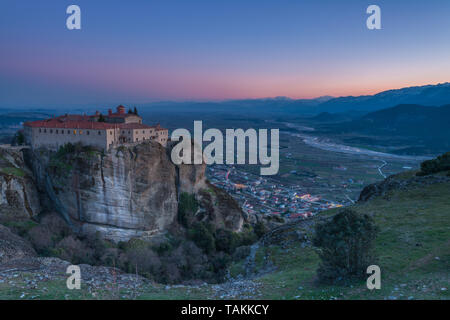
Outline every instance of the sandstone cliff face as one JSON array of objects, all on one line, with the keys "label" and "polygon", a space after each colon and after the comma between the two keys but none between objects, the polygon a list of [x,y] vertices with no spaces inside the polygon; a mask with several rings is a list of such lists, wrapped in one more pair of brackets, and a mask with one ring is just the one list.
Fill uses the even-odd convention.
[{"label": "sandstone cliff face", "polygon": [[0,221],[28,219],[28,218],[37,216],[41,210],[40,205],[39,198],[32,174],[25,166],[22,151],[18,148],[0,148]]},{"label": "sandstone cliff face", "polygon": [[[104,154],[93,150],[86,149],[57,154],[45,150],[29,151],[30,164],[34,171],[41,191],[47,194],[50,205],[64,217],[69,224],[84,233],[99,233],[102,237],[116,241],[125,241],[135,237],[151,237],[163,234],[171,227],[177,224],[178,200],[181,192],[194,193],[199,200],[203,198],[204,189],[208,187],[205,177],[205,165],[188,165],[176,166],[170,160],[170,150],[167,150],[158,143],[151,141],[128,147],[119,147]],[[242,212],[233,199],[224,197],[227,201],[208,203],[208,220],[222,224],[234,231],[239,231],[243,222]],[[226,202],[232,204],[228,209]]]}]

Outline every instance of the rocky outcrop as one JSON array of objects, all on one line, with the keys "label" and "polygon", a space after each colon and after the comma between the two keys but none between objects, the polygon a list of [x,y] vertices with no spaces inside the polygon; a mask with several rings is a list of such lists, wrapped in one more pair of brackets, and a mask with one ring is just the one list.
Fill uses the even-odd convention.
[{"label": "rocky outcrop", "polygon": [[389,193],[394,190],[405,190],[409,188],[416,187],[420,187],[432,184],[441,183],[450,183],[450,177],[439,175],[417,176],[413,176],[406,179],[403,174],[399,174],[390,176],[384,180],[367,186],[360,192],[359,202],[365,202],[372,199],[376,197],[388,197]]},{"label": "rocky outcrop", "polygon": [[26,219],[37,216],[41,210],[38,193],[34,181],[32,174],[25,166],[21,148],[9,147],[0,147],[0,221],[19,220]]},{"label": "rocky outcrop", "polygon": [[25,240],[13,233],[6,227],[0,225],[0,267],[3,267],[7,265],[11,265],[17,262],[25,260],[36,256],[35,252],[31,245]]},{"label": "rocky outcrop", "polygon": [[243,214],[237,202],[227,193],[223,190],[207,182],[206,184],[206,188],[199,190],[196,194],[200,207],[196,215],[197,219],[202,221],[206,221],[215,225],[216,227],[235,231],[241,230],[244,221]]},{"label": "rocky outcrop", "polygon": [[105,153],[88,148],[77,147],[73,150],[63,150],[57,153],[46,150],[28,151],[29,163],[35,173],[39,187],[48,197],[48,205],[60,213],[73,228],[85,233],[99,233],[102,237],[116,241],[125,241],[135,237],[153,237],[163,234],[170,228],[177,225],[178,203],[179,197],[182,192],[194,194],[204,208],[209,220],[222,225],[231,230],[239,232],[243,222],[242,211],[233,199],[225,196],[219,191],[208,201],[204,199],[208,184],[205,178],[205,165],[187,165],[175,166],[170,159],[170,151],[155,142],[148,141],[140,144],[115,148]]}]

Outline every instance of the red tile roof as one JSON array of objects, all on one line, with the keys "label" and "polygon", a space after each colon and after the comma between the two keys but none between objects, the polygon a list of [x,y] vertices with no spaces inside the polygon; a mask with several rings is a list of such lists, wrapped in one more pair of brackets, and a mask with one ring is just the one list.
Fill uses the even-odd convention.
[{"label": "red tile roof", "polygon": [[117,124],[116,124],[86,120],[80,120],[60,121],[54,118],[53,119],[33,121],[31,122],[24,122],[24,126],[32,127],[45,128],[59,128],[82,129],[100,129],[104,130],[109,129],[113,129],[117,127]]},{"label": "red tile roof", "polygon": [[156,126],[151,126],[143,124],[135,123],[113,123],[99,122],[91,120],[92,116],[78,115],[65,115],[54,118],[44,120],[40,120],[28,122],[24,122],[24,126],[30,127],[41,128],[57,128],[80,129],[92,129],[96,130],[119,129],[148,129],[153,128],[156,130],[165,130],[158,125]]}]

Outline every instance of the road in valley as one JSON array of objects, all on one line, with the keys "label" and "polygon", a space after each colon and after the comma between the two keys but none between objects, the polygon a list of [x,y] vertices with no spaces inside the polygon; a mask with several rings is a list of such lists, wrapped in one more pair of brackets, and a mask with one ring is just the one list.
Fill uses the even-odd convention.
[{"label": "road in valley", "polygon": [[381,174],[383,178],[386,179],[386,175],[380,170],[388,164],[386,161],[382,160],[379,160],[383,162],[383,163],[379,168],[378,166],[378,170],[380,174],[380,176]]}]

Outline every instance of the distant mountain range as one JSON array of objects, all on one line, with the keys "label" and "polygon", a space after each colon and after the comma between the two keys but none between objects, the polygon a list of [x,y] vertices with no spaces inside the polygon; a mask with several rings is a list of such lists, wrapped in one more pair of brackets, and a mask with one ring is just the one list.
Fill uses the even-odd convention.
[{"label": "distant mountain range", "polygon": [[413,147],[403,150],[402,153],[419,154],[433,154],[442,153],[450,150],[450,104],[439,107],[425,106],[413,104],[402,104],[397,106],[376,111],[366,114],[355,119],[345,120],[345,114],[335,114],[323,113],[311,119],[323,124],[319,125],[322,131],[335,134],[356,134],[362,136],[368,136],[382,138],[389,144],[394,144],[394,142],[390,143],[386,139],[390,137],[395,138],[401,138]]},{"label": "distant mountain range", "polygon": [[438,106],[448,104],[450,104],[450,83],[442,83],[444,84],[420,86],[384,91],[374,95],[341,97],[332,99],[322,103],[317,108],[317,112],[342,112],[354,110],[368,112],[387,108],[401,104],[416,104],[430,106]]},{"label": "distant mountain range", "polygon": [[231,100],[216,102],[160,102],[141,105],[141,110],[150,112],[154,111],[177,112],[200,112],[204,113],[217,112],[240,114],[248,114],[264,116],[270,115],[285,116],[291,116],[312,115],[325,112],[332,113],[354,112],[362,114],[395,106],[401,104],[416,104],[428,106],[437,106],[450,104],[450,83],[444,83],[442,84],[410,87],[385,91],[372,95],[340,97],[325,96],[312,99],[292,99],[285,97],[280,97],[260,99],[251,99]]},{"label": "distant mountain range", "polygon": [[375,131],[381,135],[385,134],[390,135],[397,134],[401,135],[420,136],[420,137],[429,136],[448,135],[450,138],[450,104],[440,107],[430,107],[419,105],[409,105],[403,104],[397,106],[369,113],[359,118],[343,124],[341,126],[360,132],[365,132],[370,133]]}]

